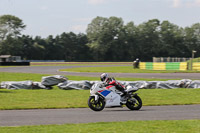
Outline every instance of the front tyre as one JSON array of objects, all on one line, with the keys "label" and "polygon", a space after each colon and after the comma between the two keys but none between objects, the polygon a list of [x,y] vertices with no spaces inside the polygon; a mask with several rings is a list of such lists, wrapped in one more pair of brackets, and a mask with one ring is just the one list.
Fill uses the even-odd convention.
[{"label": "front tyre", "polygon": [[129,108],[131,110],[139,110],[142,106],[142,102],[141,98],[137,95],[135,95],[133,96],[127,100],[126,104],[127,108]]},{"label": "front tyre", "polygon": [[89,97],[88,101],[88,105],[90,108],[91,109],[94,111],[100,111],[104,109],[105,105],[105,101],[100,97],[99,97],[98,101],[95,101],[95,97],[94,96],[90,96],[92,97]]}]

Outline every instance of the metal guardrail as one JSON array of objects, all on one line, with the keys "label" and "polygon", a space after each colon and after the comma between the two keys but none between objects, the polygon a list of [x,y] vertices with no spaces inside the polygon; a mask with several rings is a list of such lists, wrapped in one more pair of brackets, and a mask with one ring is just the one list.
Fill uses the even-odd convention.
[{"label": "metal guardrail", "polygon": [[153,57],[153,62],[186,62],[191,59],[193,58],[176,57]]}]

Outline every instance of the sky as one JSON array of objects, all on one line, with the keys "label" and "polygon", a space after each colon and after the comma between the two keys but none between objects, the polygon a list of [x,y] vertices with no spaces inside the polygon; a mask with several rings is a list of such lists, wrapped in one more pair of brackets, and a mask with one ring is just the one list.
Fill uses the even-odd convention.
[{"label": "sky", "polygon": [[92,20],[98,16],[105,17],[109,18],[109,17],[113,16],[122,18],[125,24],[131,21],[136,25],[146,22],[151,19],[157,19],[161,21],[168,20],[168,21],[181,27],[185,27],[190,26],[195,23],[200,23],[200,0],[0,0],[0,16],[7,14],[13,15],[23,20],[23,22],[26,26],[26,29],[22,33],[33,37],[38,36],[45,38],[51,35],[55,36],[64,33],[73,32],[77,34],[80,33],[86,33],[87,26],[91,23]]}]

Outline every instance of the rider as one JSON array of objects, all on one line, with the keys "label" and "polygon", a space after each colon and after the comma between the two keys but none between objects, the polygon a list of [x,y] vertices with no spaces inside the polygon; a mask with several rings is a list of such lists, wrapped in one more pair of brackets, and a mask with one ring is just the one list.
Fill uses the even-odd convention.
[{"label": "rider", "polygon": [[127,93],[122,85],[115,80],[113,79],[115,78],[110,78],[108,74],[106,73],[102,73],[104,74],[101,74],[100,78],[103,83],[104,81],[105,85],[105,86],[112,85],[114,85],[115,86],[117,90],[121,91],[123,94],[121,95],[122,97],[126,95],[127,95]]}]

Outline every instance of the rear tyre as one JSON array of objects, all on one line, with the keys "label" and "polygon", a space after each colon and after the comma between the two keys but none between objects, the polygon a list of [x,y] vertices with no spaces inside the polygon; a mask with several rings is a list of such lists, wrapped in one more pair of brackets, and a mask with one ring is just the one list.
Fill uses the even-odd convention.
[{"label": "rear tyre", "polygon": [[127,108],[129,108],[131,110],[139,110],[142,106],[142,102],[141,98],[137,95],[133,96],[132,97],[128,99],[126,104]]},{"label": "rear tyre", "polygon": [[104,109],[105,105],[105,101],[100,97],[99,97],[98,101],[95,101],[95,97],[93,96],[91,97],[89,97],[88,101],[88,105],[90,108],[91,109],[94,111],[100,111]]}]

